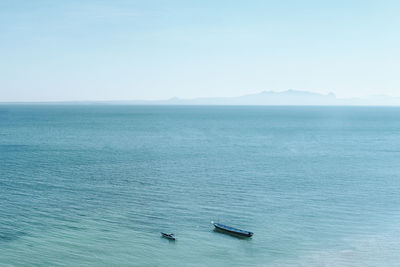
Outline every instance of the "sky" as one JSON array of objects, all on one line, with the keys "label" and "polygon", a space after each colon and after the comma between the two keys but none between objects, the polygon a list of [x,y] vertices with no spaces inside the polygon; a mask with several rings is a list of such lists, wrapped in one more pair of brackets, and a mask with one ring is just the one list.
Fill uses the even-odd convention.
[{"label": "sky", "polygon": [[95,0],[0,0],[0,102],[15,101],[61,101],[98,100],[163,99],[174,97],[189,98],[245,95],[265,90],[282,91],[290,89],[324,93],[334,92],[338,97],[354,97],[380,94],[400,96],[400,1],[337,0],[327,1],[209,0],[196,1],[188,0],[129,0]]}]

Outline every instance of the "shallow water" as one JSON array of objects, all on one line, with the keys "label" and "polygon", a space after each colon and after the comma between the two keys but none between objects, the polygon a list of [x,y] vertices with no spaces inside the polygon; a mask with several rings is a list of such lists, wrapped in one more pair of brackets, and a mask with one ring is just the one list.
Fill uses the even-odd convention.
[{"label": "shallow water", "polygon": [[[400,261],[400,108],[366,107],[230,107],[138,106],[41,106],[1,105],[0,113],[0,265],[95,266],[125,265],[148,266],[272,266],[276,265],[327,266],[347,265],[356,266],[396,266]],[[212,220],[254,232],[251,239],[240,239],[213,231]],[[179,240],[172,242],[160,237],[160,231],[174,232]]]}]

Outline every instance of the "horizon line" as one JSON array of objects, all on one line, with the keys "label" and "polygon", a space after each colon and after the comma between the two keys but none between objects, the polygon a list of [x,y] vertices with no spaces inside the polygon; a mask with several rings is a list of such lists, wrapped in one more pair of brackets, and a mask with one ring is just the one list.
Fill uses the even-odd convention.
[{"label": "horizon line", "polygon": [[[67,103],[102,103],[111,102],[116,104],[116,102],[146,102],[169,101],[173,100],[188,101],[198,100],[217,99],[228,99],[244,97],[257,95],[265,93],[277,94],[292,93],[290,92],[310,94],[328,97],[333,97],[338,100],[367,100],[367,98],[376,97],[384,97],[396,99],[400,98],[400,97],[396,96],[389,95],[383,94],[377,94],[361,96],[347,97],[337,97],[334,92],[322,93],[304,90],[287,89],[287,90],[278,91],[270,90],[264,90],[254,93],[245,94],[237,96],[207,96],[187,98],[183,98],[175,96],[167,98],[159,99],[120,99],[98,100],[55,100],[47,100],[43,101],[39,100],[13,101],[0,101],[0,104],[36,104]],[[224,104],[176,104],[179,105],[226,105]],[[131,103],[131,105],[150,105],[147,103]],[[348,104],[338,104],[338,106],[348,106]],[[368,104],[357,104],[354,106],[363,105],[370,105]],[[331,104],[323,104],[323,106],[329,105]],[[304,104],[296,104],[301,106]],[[172,105],[170,104],[163,104],[166,105]],[[234,104],[237,105],[243,105],[241,104]],[[281,105],[280,103],[275,105]],[[290,107],[293,104],[289,104]]]}]

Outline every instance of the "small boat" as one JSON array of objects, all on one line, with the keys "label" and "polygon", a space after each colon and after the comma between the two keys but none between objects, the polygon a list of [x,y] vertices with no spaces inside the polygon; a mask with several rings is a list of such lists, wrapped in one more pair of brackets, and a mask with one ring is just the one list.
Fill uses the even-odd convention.
[{"label": "small boat", "polygon": [[170,240],[176,240],[175,236],[173,235],[175,234],[169,233],[171,234],[161,232],[162,237],[166,238]]},{"label": "small boat", "polygon": [[235,234],[241,236],[247,237],[251,237],[253,234],[253,232],[251,232],[235,228],[218,223],[211,222],[217,230],[220,230],[231,234]]}]

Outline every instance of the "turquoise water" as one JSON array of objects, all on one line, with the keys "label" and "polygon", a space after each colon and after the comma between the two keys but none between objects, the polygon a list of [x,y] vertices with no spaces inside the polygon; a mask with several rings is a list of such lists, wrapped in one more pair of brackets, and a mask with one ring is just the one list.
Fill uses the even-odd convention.
[{"label": "turquoise water", "polygon": [[[360,107],[201,107],[123,106],[33,106],[1,105],[0,113],[0,266],[25,266],[292,266],[400,266],[400,108]],[[240,239],[213,231],[211,220],[254,232],[251,239]],[[174,243],[160,237],[159,231],[174,232],[179,240]]]}]

